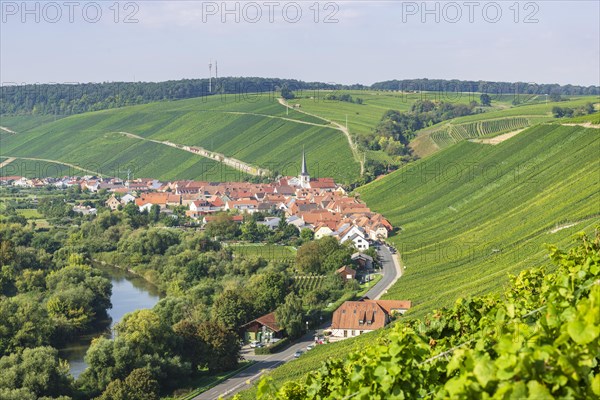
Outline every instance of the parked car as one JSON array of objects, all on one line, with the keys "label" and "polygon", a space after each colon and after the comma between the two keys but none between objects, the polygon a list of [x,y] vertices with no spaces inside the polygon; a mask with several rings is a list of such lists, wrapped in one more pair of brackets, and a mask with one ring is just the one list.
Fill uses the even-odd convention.
[{"label": "parked car", "polygon": [[299,350],[295,352],[294,355],[295,358],[299,358],[303,353],[303,351],[301,350]]},{"label": "parked car", "polygon": [[265,346],[261,343],[262,342],[254,341],[250,343],[250,347],[253,348],[257,348]]},{"label": "parked car", "polygon": [[312,350],[315,346],[314,344],[311,344],[307,346],[306,349],[308,351]]}]

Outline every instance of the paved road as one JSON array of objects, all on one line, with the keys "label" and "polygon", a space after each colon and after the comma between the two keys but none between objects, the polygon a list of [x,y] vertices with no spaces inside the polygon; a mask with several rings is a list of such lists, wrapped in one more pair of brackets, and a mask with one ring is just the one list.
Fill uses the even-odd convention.
[{"label": "paved road", "polygon": [[402,275],[402,269],[397,254],[392,254],[387,246],[381,245],[378,250],[378,253],[382,260],[383,277],[372,289],[367,292],[365,296],[371,299],[379,299]]},{"label": "paved road", "polygon": [[[247,381],[252,382],[259,378],[262,374],[271,370],[284,363],[294,359],[294,353],[298,350],[306,351],[307,346],[314,343],[314,330],[300,338],[297,342],[286,349],[278,353],[262,357],[257,356],[252,358],[257,360],[256,363],[220,384],[194,398],[194,400],[213,400],[217,399],[221,396],[225,398],[239,391],[249,387]],[[324,324],[323,328],[329,326]]]},{"label": "paved road", "polygon": [[[214,400],[220,397],[229,397],[239,391],[249,387],[248,382],[253,382],[263,374],[290,360],[294,359],[294,353],[298,350],[306,351],[306,347],[310,344],[314,343],[314,331],[311,331],[285,350],[272,355],[259,357],[259,355],[251,358],[258,360],[255,364],[251,366],[211,389],[197,396],[192,400]],[[383,274],[382,278],[366,295],[371,299],[378,299],[402,274],[401,267],[397,255],[391,253],[387,246],[382,245],[379,250],[379,254],[382,258]],[[323,329],[329,326],[329,322],[323,324],[320,328]]]}]

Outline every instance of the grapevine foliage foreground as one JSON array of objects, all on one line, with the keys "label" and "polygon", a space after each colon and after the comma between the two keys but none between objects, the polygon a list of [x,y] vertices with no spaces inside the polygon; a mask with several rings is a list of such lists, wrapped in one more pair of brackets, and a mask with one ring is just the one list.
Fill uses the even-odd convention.
[{"label": "grapevine foliage foreground", "polygon": [[556,265],[552,272],[543,267],[523,271],[517,276],[512,276],[503,296],[491,295],[469,299],[459,299],[452,308],[433,312],[423,320],[405,320],[395,324],[377,343],[348,355],[345,359],[330,359],[300,382],[288,382],[278,389],[267,377],[258,384],[257,395],[259,399],[438,399],[549,399],[558,398],[581,399],[600,398],[600,235],[598,231],[593,239],[582,234],[576,247],[566,252],[550,246],[550,256]]}]

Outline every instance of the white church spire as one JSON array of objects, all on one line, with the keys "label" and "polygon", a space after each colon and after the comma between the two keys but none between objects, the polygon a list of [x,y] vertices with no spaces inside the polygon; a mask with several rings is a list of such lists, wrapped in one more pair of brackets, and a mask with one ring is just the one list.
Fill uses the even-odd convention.
[{"label": "white church spire", "polygon": [[306,158],[304,149],[303,147],[302,159],[301,172],[299,178],[302,187],[305,188],[310,188],[310,178],[307,167],[306,162]]}]

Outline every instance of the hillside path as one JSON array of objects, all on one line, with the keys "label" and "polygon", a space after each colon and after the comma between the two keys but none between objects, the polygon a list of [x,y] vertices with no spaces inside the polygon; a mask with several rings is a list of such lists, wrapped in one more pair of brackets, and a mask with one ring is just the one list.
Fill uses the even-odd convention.
[{"label": "hillside path", "polygon": [[135,134],[127,132],[117,132],[130,138],[153,142],[159,144],[169,146],[181,150],[189,152],[196,155],[216,161],[248,174],[258,176],[267,175],[270,171],[266,169],[252,166],[242,161],[226,156],[222,154],[210,151],[198,146],[190,146],[178,144],[168,141],[163,141],[145,138]]},{"label": "hillside path", "polygon": [[560,125],[567,126],[579,126],[587,128],[598,129],[600,129],[600,125],[596,125],[591,123],[592,122],[586,122],[582,123],[560,123]]},{"label": "hillside path", "polygon": [[89,173],[92,175],[99,175],[98,172],[94,171],[78,166],[74,164],[64,162],[56,160],[38,158],[28,157],[16,156],[18,157],[12,157],[12,160],[19,159],[34,161],[46,162],[64,165],[74,169]]},{"label": "hillside path", "polygon": [[510,132],[493,137],[489,138],[484,138],[480,139],[476,138],[472,139],[468,139],[468,141],[484,144],[496,145],[505,141],[513,137],[529,128],[524,128],[522,129],[521,129]]},{"label": "hillside path", "polygon": [[0,126],[0,130],[2,130],[8,133],[12,134],[16,134],[18,133],[6,127],[2,126]]},{"label": "hillside path", "polygon": [[11,157],[0,163],[0,168],[2,168],[6,166],[16,160],[16,158],[12,157]]},{"label": "hillside path", "polygon": [[[262,117],[274,119],[278,119],[291,122],[308,125],[327,128],[331,128],[336,129],[329,125],[321,124],[305,121],[298,120],[290,118],[283,117],[257,113],[244,112],[234,111],[219,111],[226,114],[243,115],[249,115]],[[323,118],[316,116],[321,119]]]},{"label": "hillside path", "polygon": [[348,129],[340,123],[327,119],[321,116],[304,111],[293,107],[289,105],[285,99],[279,98],[278,100],[280,104],[287,108],[294,109],[294,110],[316,118],[319,118],[329,123],[334,126],[334,129],[341,131],[345,135],[347,139],[355,160],[359,162],[361,167],[361,176],[364,175],[364,161],[359,155],[357,146],[353,141]]}]

